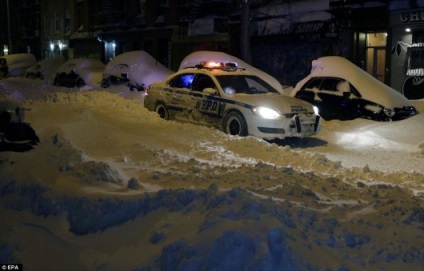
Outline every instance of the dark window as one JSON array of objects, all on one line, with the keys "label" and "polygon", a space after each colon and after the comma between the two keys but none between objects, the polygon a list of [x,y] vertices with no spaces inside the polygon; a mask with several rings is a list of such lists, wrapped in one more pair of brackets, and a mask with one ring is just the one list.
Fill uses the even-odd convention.
[{"label": "dark window", "polygon": [[405,61],[405,74],[409,76],[423,76],[424,74],[424,46],[415,46],[411,47],[407,47],[407,53]]},{"label": "dark window", "polygon": [[216,76],[216,77],[225,93],[230,94],[244,93],[245,94],[258,94],[275,93],[279,92],[259,77],[251,75],[223,75],[221,76]]},{"label": "dark window", "polygon": [[322,80],[321,78],[316,78],[312,79],[306,83],[302,89],[303,90],[307,89],[309,90],[316,89],[320,89],[321,84]]},{"label": "dark window", "polygon": [[192,83],[194,78],[194,74],[188,73],[190,74],[182,74],[177,76],[173,78],[169,81],[169,85],[172,87],[179,88],[186,88],[191,89]]},{"label": "dark window", "polygon": [[197,91],[202,91],[206,88],[212,88],[216,89],[215,83],[214,82],[211,77],[208,76],[203,74],[197,74],[193,82],[192,86],[192,90]]},{"label": "dark window", "polygon": [[321,86],[320,90],[329,91],[339,91],[338,86],[338,84],[342,81],[338,79],[324,79]]}]

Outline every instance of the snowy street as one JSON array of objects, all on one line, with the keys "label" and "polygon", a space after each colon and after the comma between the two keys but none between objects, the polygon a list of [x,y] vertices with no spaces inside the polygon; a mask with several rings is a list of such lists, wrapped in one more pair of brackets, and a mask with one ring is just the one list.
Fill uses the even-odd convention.
[{"label": "snowy street", "polygon": [[[15,102],[25,109],[25,119],[38,134],[40,143],[27,152],[0,152],[0,211],[2,215],[0,262],[23,263],[25,270],[55,269],[70,270],[358,270],[422,270],[424,256],[424,113],[398,122],[377,122],[361,119],[350,121],[325,121],[318,136],[300,139],[289,139],[271,143],[254,137],[232,137],[212,128],[164,120],[143,107],[141,92],[130,92],[124,86],[106,89],[69,89],[48,86],[46,82],[20,78],[0,80],[0,99]],[[419,111],[424,112],[424,101],[413,101]]]}]

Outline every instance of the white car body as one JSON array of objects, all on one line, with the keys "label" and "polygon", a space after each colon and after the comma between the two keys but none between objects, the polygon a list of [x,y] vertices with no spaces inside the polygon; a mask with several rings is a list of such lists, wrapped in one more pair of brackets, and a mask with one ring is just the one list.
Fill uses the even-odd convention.
[{"label": "white car body", "polygon": [[66,62],[58,68],[54,81],[54,85],[58,86],[73,87],[81,87],[86,85],[95,87],[99,87],[105,66],[102,62],[96,59],[84,58],[76,58]]},{"label": "white car body", "polygon": [[138,51],[133,51],[120,54],[111,60],[106,66],[104,70],[102,82],[102,87],[106,88],[113,84],[118,84],[122,83],[127,84],[130,90],[135,90],[142,91],[155,81],[161,81],[174,72],[158,62],[158,61],[145,51],[140,50]]},{"label": "white car body", "polygon": [[226,69],[217,68],[211,69],[201,67],[183,69],[165,79],[163,82],[152,83],[147,91],[144,100],[144,105],[148,110],[157,112],[162,118],[171,119],[216,127],[229,134],[243,136],[250,135],[269,140],[290,137],[302,137],[314,135],[320,131],[320,117],[314,113],[312,105],[301,100],[283,95],[270,85],[257,76],[244,70],[232,68]]},{"label": "white car body", "polygon": [[[417,114],[414,105],[400,93],[378,80],[368,73],[344,58],[336,56],[327,56],[316,59],[312,63],[312,68],[309,75],[297,83],[290,95],[304,100],[316,105],[319,109],[321,116],[326,119],[351,119],[359,117],[382,121],[393,120],[398,120]],[[329,89],[329,86],[337,85],[334,82],[339,82],[338,86]],[[329,112],[328,117],[323,108]],[[326,80],[321,82],[317,80]]]},{"label": "white car body", "polygon": [[21,53],[19,54],[14,54],[2,56],[0,58],[0,79],[9,76],[15,77],[20,76],[24,76],[27,69],[32,66],[36,64],[36,59],[34,55],[27,53]]}]

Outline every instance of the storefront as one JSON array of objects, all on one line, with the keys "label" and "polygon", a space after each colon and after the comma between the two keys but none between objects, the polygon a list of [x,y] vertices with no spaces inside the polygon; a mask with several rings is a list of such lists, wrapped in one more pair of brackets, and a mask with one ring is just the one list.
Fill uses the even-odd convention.
[{"label": "storefront", "polygon": [[421,9],[399,10],[391,12],[390,20],[391,36],[391,61],[390,76],[391,80],[390,85],[410,99],[424,99],[424,8]]}]

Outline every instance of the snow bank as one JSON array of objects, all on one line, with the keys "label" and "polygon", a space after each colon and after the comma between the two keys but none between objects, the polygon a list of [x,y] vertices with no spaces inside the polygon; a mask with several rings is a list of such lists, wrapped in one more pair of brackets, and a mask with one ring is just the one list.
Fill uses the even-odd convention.
[{"label": "snow bank", "polygon": [[[0,263],[22,263],[26,270],[324,270],[420,270],[424,261],[423,243],[424,215],[423,152],[409,151],[422,146],[422,114],[394,123],[381,123],[365,120],[324,122],[322,132],[316,137],[270,143],[253,137],[231,137],[211,128],[163,120],[143,107],[139,96],[122,98],[116,88],[84,90],[48,87],[41,82],[23,78],[10,78],[0,82],[1,98],[25,107],[26,119],[39,134],[40,144],[28,152],[0,152],[0,209],[2,220],[0,242]],[[358,135],[358,139],[339,141],[341,135]],[[366,136],[374,141],[352,149],[355,144],[359,145]],[[410,146],[403,150],[400,145]]]}]

